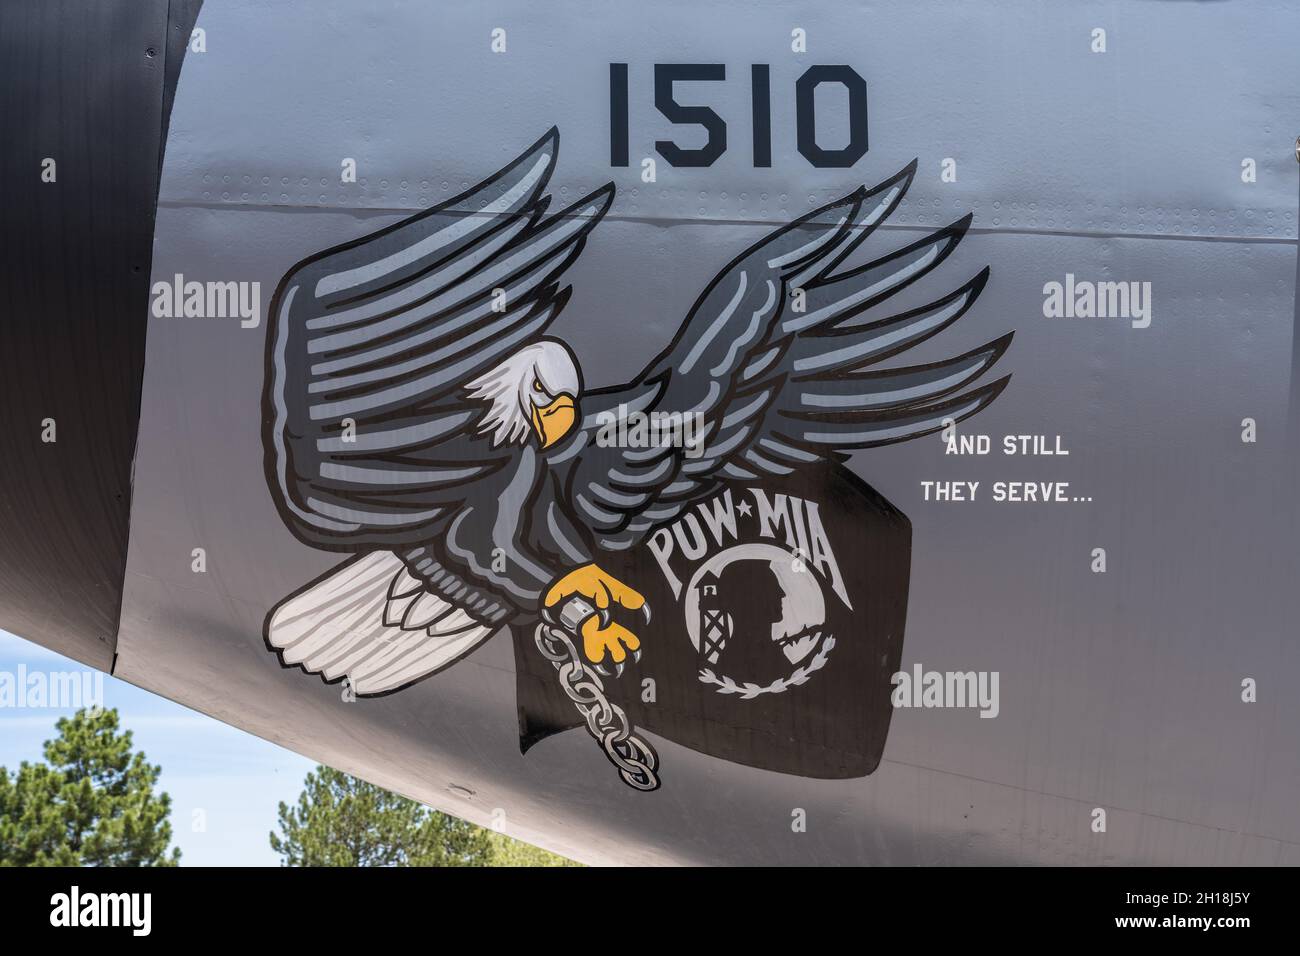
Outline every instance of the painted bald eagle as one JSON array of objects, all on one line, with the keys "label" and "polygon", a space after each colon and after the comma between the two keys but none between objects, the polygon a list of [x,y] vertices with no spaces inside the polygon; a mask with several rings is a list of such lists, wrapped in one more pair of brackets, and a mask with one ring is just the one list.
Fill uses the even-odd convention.
[{"label": "painted bald eagle", "polygon": [[[280,603],[267,617],[266,639],[285,662],[332,681],[348,677],[359,696],[389,693],[450,665],[504,626],[534,621],[543,610],[581,594],[600,611],[580,624],[584,654],[594,663],[620,663],[640,650],[638,637],[609,613],[616,606],[649,614],[640,593],[601,569],[601,553],[638,547],[648,534],[727,481],[782,475],[862,449],[926,435],[980,411],[1000,393],[1008,378],[963,391],[1003,355],[1012,334],[944,362],[882,369],[877,364],[944,330],[966,312],[987,281],[988,270],[927,305],[893,314],[879,306],[941,263],[966,232],[970,217],[854,269],[839,266],[892,213],[911,182],[916,163],[872,189],[861,188],[769,235],[729,263],[698,298],[674,340],[629,384],[585,392],[579,364],[565,343],[543,336],[570,296],[560,279],[613,201],[612,183],[549,216],[546,190],[560,139],[554,129],[498,174],[443,205],[306,260],[290,269],[274,296],[264,400],[266,474],[281,514],[296,536],[312,546],[359,555]],[[596,438],[612,414],[659,412],[697,416],[702,444],[688,455],[680,443],[644,448],[614,448]]]}]

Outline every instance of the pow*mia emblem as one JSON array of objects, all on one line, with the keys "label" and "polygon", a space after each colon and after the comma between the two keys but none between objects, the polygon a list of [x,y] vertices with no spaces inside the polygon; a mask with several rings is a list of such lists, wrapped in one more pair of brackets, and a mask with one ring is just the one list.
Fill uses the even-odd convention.
[{"label": "pow*mia emblem", "polygon": [[[583,724],[628,785],[647,791],[659,786],[657,753],[637,731],[643,728],[707,753],[768,769],[826,777],[868,774],[878,760],[887,726],[888,666],[901,649],[910,537],[906,519],[843,466],[850,453],[926,435],[979,412],[998,396],[1008,379],[975,384],[1006,351],[1010,334],[950,359],[914,365],[884,363],[943,331],[967,312],[988,280],[987,268],[922,305],[899,310],[891,298],[941,265],[965,234],[971,217],[891,249],[889,239],[866,243],[908,190],[916,163],[875,187],[856,190],[739,250],[696,299],[672,340],[631,381],[587,384],[581,356],[547,331],[574,294],[563,279],[615,199],[611,183],[557,210],[546,193],[560,143],[554,129],[497,174],[445,204],[299,262],[282,278],[271,305],[263,402],[263,441],[267,482],[285,525],[306,544],[350,557],[278,603],[265,618],[265,639],[284,665],[348,684],[359,699],[398,692],[454,664],[505,629],[515,642],[523,748],[558,730]],[[607,338],[620,303],[583,301]]]},{"label": "pow*mia emblem", "polygon": [[[906,517],[844,467],[825,464],[778,479],[729,482],[674,521],[657,527],[641,549],[625,554],[613,566],[617,574],[636,581],[656,614],[641,630],[647,651],[608,687],[610,699],[636,727],[713,756],[756,767],[810,777],[841,778],[869,775],[879,763],[892,714],[890,677],[901,667],[912,534]],[[516,649],[522,736],[526,746],[578,723],[551,675],[536,667],[522,643]],[[645,687],[654,687],[654,699],[645,701]]]},{"label": "pow*mia emblem", "polygon": [[780,693],[806,682],[828,664],[836,640],[830,618],[840,621],[852,609],[833,549],[820,519],[818,502],[743,485],[736,489],[738,502],[730,488],[706,502],[699,512],[714,520],[700,520],[694,515],[656,532],[648,543],[682,612],[683,631],[689,636],[700,667],[699,679],[722,693],[736,694],[746,699],[765,693]]}]

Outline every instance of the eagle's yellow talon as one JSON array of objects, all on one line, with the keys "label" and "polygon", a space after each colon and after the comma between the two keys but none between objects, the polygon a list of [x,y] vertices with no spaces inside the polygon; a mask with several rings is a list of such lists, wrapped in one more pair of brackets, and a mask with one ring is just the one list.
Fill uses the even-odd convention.
[{"label": "eagle's yellow talon", "polygon": [[592,563],[570,571],[549,588],[544,598],[544,606],[550,607],[573,595],[580,595],[592,601],[597,610],[604,610],[616,603],[631,611],[640,610],[645,604],[645,599],[639,592],[625,585]]},{"label": "eagle's yellow talon", "polygon": [[581,626],[585,656],[593,663],[600,664],[607,652],[615,665],[621,665],[626,659],[629,652],[636,652],[640,646],[639,638],[617,623],[612,623],[602,629],[598,617],[589,617]]},{"label": "eagle's yellow talon", "polygon": [[549,608],[576,595],[591,601],[598,612],[583,622],[580,628],[585,656],[594,664],[599,664],[608,656],[620,671],[629,653],[639,658],[640,640],[633,633],[610,619],[609,610],[615,603],[628,610],[647,612],[648,606],[641,594],[609,575],[593,563],[568,572],[547,590],[543,601],[544,607]]}]

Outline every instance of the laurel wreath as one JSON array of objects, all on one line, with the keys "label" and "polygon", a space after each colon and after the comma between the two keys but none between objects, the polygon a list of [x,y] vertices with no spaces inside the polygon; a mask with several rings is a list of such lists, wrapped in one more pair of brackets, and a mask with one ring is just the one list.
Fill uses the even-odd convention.
[{"label": "laurel wreath", "polygon": [[824,667],[836,642],[834,636],[827,636],[818,652],[808,664],[797,668],[787,678],[780,678],[765,686],[750,682],[738,683],[727,675],[718,676],[709,668],[702,668],[698,676],[701,682],[714,685],[720,694],[739,694],[741,699],[752,699],[764,693],[781,693],[792,687],[805,683],[813,673]]}]

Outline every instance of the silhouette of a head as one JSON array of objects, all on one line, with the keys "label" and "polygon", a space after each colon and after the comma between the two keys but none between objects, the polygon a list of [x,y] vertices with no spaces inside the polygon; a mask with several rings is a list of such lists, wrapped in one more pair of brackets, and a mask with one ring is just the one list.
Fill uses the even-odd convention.
[{"label": "silhouette of a head", "polygon": [[777,577],[765,560],[743,559],[728,564],[719,575],[719,596],[733,623],[733,633],[751,639],[771,636],[771,627],[783,618],[783,601],[786,596]]}]

